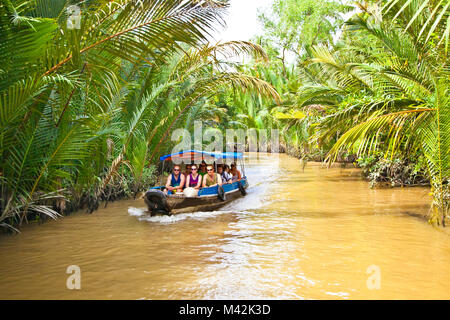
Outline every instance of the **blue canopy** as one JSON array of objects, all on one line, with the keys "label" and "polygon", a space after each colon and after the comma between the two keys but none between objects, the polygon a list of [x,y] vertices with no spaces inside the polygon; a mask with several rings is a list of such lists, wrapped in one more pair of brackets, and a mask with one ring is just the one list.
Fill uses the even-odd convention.
[{"label": "blue canopy", "polygon": [[160,157],[160,161],[171,160],[173,158],[185,160],[193,160],[198,161],[205,160],[228,159],[230,158],[235,159],[243,159],[243,153],[235,152],[210,152],[194,150],[186,150],[178,153],[171,154]]}]

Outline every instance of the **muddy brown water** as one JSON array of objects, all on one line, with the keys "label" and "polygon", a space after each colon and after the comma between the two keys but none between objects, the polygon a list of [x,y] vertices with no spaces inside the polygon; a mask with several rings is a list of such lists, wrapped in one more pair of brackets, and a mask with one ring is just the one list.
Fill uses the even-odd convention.
[{"label": "muddy brown water", "polygon": [[[147,217],[143,200],[130,200],[114,202],[91,215],[80,213],[41,225],[24,226],[20,235],[0,236],[0,299],[284,299],[450,299],[450,232],[434,228],[415,216],[426,213],[429,208],[428,188],[370,189],[357,169],[324,168],[318,163],[309,163],[303,172],[298,160],[285,155],[251,154],[245,169],[251,186],[247,196],[236,201],[219,211],[177,215],[173,217]],[[69,275],[65,272],[70,265],[80,266],[81,290],[69,290],[66,285]]]}]

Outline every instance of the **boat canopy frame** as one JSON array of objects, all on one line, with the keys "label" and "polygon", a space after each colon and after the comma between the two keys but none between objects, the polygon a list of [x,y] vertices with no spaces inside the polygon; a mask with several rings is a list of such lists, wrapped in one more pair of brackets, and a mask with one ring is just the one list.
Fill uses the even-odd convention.
[{"label": "boat canopy frame", "polygon": [[232,158],[233,159],[241,159],[244,157],[242,152],[213,152],[193,150],[186,150],[177,153],[165,155],[160,157],[160,161],[167,161],[165,160],[173,161],[173,159],[188,160],[194,161],[194,159],[197,161],[209,160],[228,159]]},{"label": "boat canopy frame", "polygon": [[[169,161],[173,162],[174,159],[181,162],[190,163],[206,161],[214,161],[215,171],[217,171],[217,167],[216,160],[230,159],[234,159],[234,162],[238,163],[238,159],[240,160],[239,163],[241,167],[242,177],[245,177],[244,156],[242,152],[213,152],[194,150],[185,150],[177,153],[170,154],[162,156],[158,159],[162,162],[162,169],[161,174],[165,173],[164,172],[165,166],[165,162]],[[163,183],[162,177],[160,177],[160,182]]]}]

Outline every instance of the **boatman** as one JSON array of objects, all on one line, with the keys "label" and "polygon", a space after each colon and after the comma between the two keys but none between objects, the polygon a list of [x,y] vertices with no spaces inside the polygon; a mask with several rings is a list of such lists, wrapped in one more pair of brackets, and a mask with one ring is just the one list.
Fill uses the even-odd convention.
[{"label": "boatman", "polygon": [[164,192],[167,194],[169,190],[170,191],[174,194],[177,192],[182,192],[185,181],[185,176],[179,171],[181,170],[179,165],[175,165],[173,169],[173,173],[169,175],[167,180]]}]

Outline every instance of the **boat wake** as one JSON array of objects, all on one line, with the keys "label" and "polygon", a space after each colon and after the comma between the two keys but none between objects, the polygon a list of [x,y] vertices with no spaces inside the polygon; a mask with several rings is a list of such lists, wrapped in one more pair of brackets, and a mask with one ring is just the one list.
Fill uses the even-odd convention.
[{"label": "boat wake", "polygon": [[225,210],[205,212],[183,213],[170,216],[151,216],[147,213],[146,208],[137,208],[131,207],[127,210],[130,216],[137,216],[139,221],[144,221],[156,223],[167,224],[175,223],[184,220],[189,219],[202,220],[214,217],[222,214],[233,213],[234,211]]}]

